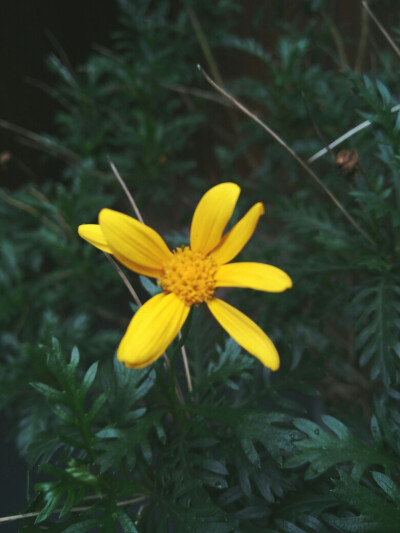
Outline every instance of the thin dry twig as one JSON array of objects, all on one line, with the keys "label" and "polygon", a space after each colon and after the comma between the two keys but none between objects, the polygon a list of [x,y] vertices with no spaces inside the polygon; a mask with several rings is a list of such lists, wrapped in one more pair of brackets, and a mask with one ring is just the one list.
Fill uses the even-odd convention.
[{"label": "thin dry twig", "polygon": [[[26,513],[15,515],[8,516],[0,518],[0,525],[12,522],[29,518],[37,517],[41,512],[29,512],[31,513]],[[142,495],[135,498],[130,499],[117,502],[117,507],[122,507],[131,505],[147,499],[149,495]],[[85,511],[89,510],[94,506],[83,506],[81,507],[73,507],[70,512],[76,513]],[[60,513],[61,509],[53,510],[53,514]]]},{"label": "thin dry twig", "polygon": [[362,3],[363,7],[364,7],[368,14],[378,27],[398,56],[400,57],[400,50],[399,48],[386,30],[371,10],[368,4],[365,0],[363,0]]},{"label": "thin dry twig", "polygon": [[185,95],[189,95],[216,102],[227,107],[231,107],[230,103],[216,95],[210,92],[195,88],[193,88],[181,85],[165,83],[160,83],[160,87],[161,86],[168,89]]},{"label": "thin dry twig", "polygon": [[[32,186],[33,187],[29,187],[28,191],[36,198],[45,204],[50,205],[52,205],[50,200],[43,193]],[[57,209],[53,212],[55,217],[66,234],[72,234],[71,229],[62,215],[61,215]]]},{"label": "thin dry twig", "polygon": [[375,245],[375,242],[370,237],[359,225],[336,197],[323,183],[311,168],[294,151],[283,139],[263,122],[258,117],[232,96],[223,89],[207,75],[200,65],[197,66],[199,70],[205,78],[216,90],[222,94],[246,115],[258,124],[282,146],[287,150],[290,154],[324,191],[358,232],[369,242]]},{"label": "thin dry twig", "polygon": [[105,255],[113,267],[117,272],[128,289],[134,300],[136,304],[140,307],[142,304],[136,292],[132,286],[128,279],[122,270],[110,254],[104,252]]},{"label": "thin dry twig", "polygon": [[[184,345],[182,345],[181,350],[182,357],[184,366],[187,383],[189,392],[191,393],[193,392],[193,388],[191,378],[190,371],[187,354],[186,349]],[[180,331],[179,334],[179,340],[182,336],[181,332]]]},{"label": "thin dry twig", "polygon": [[40,211],[33,207],[8,195],[8,194],[3,191],[0,191],[0,196],[4,201],[10,205],[28,213],[42,221],[44,225],[50,228],[57,233],[60,233],[61,228],[55,224],[52,220],[45,215],[41,214]]},{"label": "thin dry twig", "polygon": [[58,156],[63,158],[67,161],[71,163],[76,163],[80,161],[80,159],[75,153],[64,147],[54,143],[50,144],[40,135],[27,129],[17,125],[8,122],[4,120],[0,119],[0,127],[6,129],[15,133],[21,136],[23,140],[31,141],[31,145],[35,148],[49,152],[51,148],[52,149],[56,150]]},{"label": "thin dry twig", "polygon": [[131,194],[129,190],[114,164],[108,156],[108,161],[113,172],[125,193],[128,199],[131,204],[134,211],[139,221],[144,224],[144,221],[138,208],[134,199]]}]

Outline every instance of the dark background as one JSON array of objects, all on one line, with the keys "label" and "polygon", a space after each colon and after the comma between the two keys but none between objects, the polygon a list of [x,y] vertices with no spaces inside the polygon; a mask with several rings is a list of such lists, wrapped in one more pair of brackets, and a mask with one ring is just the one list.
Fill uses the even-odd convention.
[{"label": "dark background", "polygon": [[[110,45],[110,34],[117,24],[117,6],[115,0],[84,0],[78,1],[56,0],[1,0],[0,5],[0,119],[39,133],[50,133],[54,127],[53,120],[56,103],[42,87],[52,83],[53,78],[44,62],[51,52],[59,54],[61,48],[75,68],[84,62],[94,42],[106,46]],[[0,185],[14,188],[46,171],[47,175],[57,172],[57,163],[38,156],[38,152],[21,144],[14,133],[0,127],[0,156],[6,154],[8,160],[5,166],[0,164]]]},{"label": "dark background", "polygon": [[[58,42],[72,65],[76,66],[84,62],[94,42],[106,46],[110,45],[110,34],[117,24],[117,8],[115,0],[83,0],[79,2],[59,0],[0,0],[0,119],[39,133],[54,131],[53,120],[56,104],[48,94],[35,83],[52,85],[52,77],[45,64],[45,58],[54,51],[54,42]],[[8,162],[0,166],[0,186],[14,188],[43,174],[58,176],[58,163],[42,156],[35,150],[21,144],[15,134],[0,127],[0,160],[2,154],[9,154]],[[0,417],[1,440],[0,445],[0,517],[20,513],[26,505],[25,491],[27,476],[25,463],[19,458],[12,435],[8,430],[6,417]],[[18,531],[18,522],[0,525],[0,533],[10,533]]]}]

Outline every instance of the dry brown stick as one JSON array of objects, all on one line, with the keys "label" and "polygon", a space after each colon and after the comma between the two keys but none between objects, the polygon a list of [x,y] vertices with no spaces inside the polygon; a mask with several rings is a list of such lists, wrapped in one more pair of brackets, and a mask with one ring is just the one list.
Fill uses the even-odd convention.
[{"label": "dry brown stick", "polygon": [[109,163],[112,170],[114,174],[121,186],[131,204],[134,211],[139,221],[144,225],[144,221],[139,210],[135,201],[129,190],[114,164],[111,160],[112,159],[108,158]]},{"label": "dry brown stick", "polygon": [[[193,392],[193,388],[191,378],[189,365],[188,363],[188,359],[185,346],[183,345],[182,344],[181,350],[185,373],[187,380],[187,384],[189,392],[191,393]],[[179,339],[181,339],[182,335],[180,331],[179,334]]]},{"label": "dry brown stick", "polygon": [[372,244],[376,244],[364,230],[359,225],[333,193],[329,190],[315,173],[294,151],[281,137],[258,118],[255,114],[250,111],[242,104],[213,81],[203,69],[198,64],[198,69],[209,83],[219,92],[232,102],[239,109],[250,118],[258,124],[282,146],[287,150],[290,154],[324,191],[358,232],[367,240]]},{"label": "dry brown stick", "polygon": [[231,107],[230,103],[226,101],[226,99],[221,98],[213,93],[199,89],[176,84],[160,83],[161,86],[168,89],[185,95],[189,95],[216,102],[227,107]]},{"label": "dry brown stick", "polygon": [[136,304],[140,307],[142,304],[136,292],[130,283],[128,279],[122,270],[110,254],[104,252],[105,255],[113,267],[117,272],[128,289],[134,300]]},{"label": "dry brown stick", "polygon": [[[53,214],[66,234],[72,234],[71,229],[64,218],[58,211],[59,210],[55,210]],[[51,202],[42,192],[38,190],[33,187],[29,187],[28,191],[35,197],[42,202],[46,204],[52,206]]]},{"label": "dry brown stick", "polygon": [[80,162],[80,158],[72,151],[62,146],[54,144],[50,144],[44,140],[42,136],[25,128],[8,122],[4,120],[0,119],[0,127],[13,132],[21,136],[26,143],[30,142],[30,145],[37,149],[48,152],[53,149],[57,151],[57,156],[63,159],[69,163],[75,164]]},{"label": "dry brown stick", "polygon": [[361,2],[363,6],[371,18],[375,23],[378,27],[389,43],[399,57],[400,57],[400,50],[399,48],[386,30],[371,10],[366,1],[365,0]]},{"label": "dry brown stick", "polygon": [[0,196],[4,201],[10,205],[28,213],[35,217],[39,218],[46,226],[50,228],[57,233],[60,233],[60,227],[55,224],[52,220],[45,215],[41,214],[39,210],[21,201],[15,199],[7,194],[3,191],[0,191]]},{"label": "dry brown stick", "polygon": [[[0,518],[0,525],[12,522],[29,518],[37,517],[41,512],[29,512],[31,513],[26,513],[15,515],[8,516]],[[121,501],[116,503],[117,507],[122,507],[130,505],[138,502],[148,498],[146,494],[132,499],[128,500]],[[83,506],[81,507],[73,507],[70,512],[76,513],[85,511],[90,509],[94,506]],[[57,509],[59,510],[54,510],[52,514],[55,514],[61,511],[61,509]]]}]

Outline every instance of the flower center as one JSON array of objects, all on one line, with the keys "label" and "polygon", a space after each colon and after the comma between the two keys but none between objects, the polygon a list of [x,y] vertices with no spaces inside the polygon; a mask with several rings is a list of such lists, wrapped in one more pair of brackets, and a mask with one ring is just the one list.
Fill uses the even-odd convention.
[{"label": "flower center", "polygon": [[192,251],[188,246],[184,246],[175,250],[173,257],[163,270],[163,274],[158,281],[165,293],[173,293],[184,302],[188,306],[200,304],[202,302],[211,300],[213,294],[215,289],[215,275],[217,268],[215,261],[201,253]]}]

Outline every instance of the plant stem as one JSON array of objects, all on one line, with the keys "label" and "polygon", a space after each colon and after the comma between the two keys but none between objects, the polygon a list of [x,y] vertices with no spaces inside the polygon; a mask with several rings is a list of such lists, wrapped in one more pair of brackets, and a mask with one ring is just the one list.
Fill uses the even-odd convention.
[{"label": "plant stem", "polygon": [[105,255],[113,267],[117,272],[123,281],[126,287],[127,287],[135,302],[140,308],[142,304],[136,292],[132,286],[128,279],[122,270],[116,262],[111,256],[111,255],[104,252]]},{"label": "plant stem", "polygon": [[192,319],[193,309],[191,308],[188,316],[184,325],[181,330],[178,343],[175,348],[171,356],[171,365],[173,366],[178,352],[180,351],[186,340],[190,327]]},{"label": "plant stem", "polygon": [[[361,10],[361,30],[358,49],[356,59],[355,66],[354,68],[355,72],[359,74],[361,72],[365,54],[368,37],[369,21],[368,14],[366,10]],[[368,3],[363,2],[364,7],[366,7]]]},{"label": "plant stem", "polygon": [[[0,517],[0,526],[3,524],[20,520],[37,517],[40,513],[39,511],[37,512],[33,512],[14,515],[4,517]],[[150,496],[147,495],[138,495],[137,497],[128,500],[124,500],[116,503],[116,507],[122,507],[130,505],[146,499]],[[71,512],[75,513],[90,510],[93,506],[82,506],[80,507],[75,507],[71,508]],[[60,513],[60,509],[55,509],[52,514]]]},{"label": "plant stem", "polygon": [[188,389],[191,394],[193,391],[192,381],[191,378],[189,365],[185,346],[183,344],[181,347],[181,352],[184,366],[187,383]]},{"label": "plant stem", "polygon": [[144,221],[139,210],[135,201],[124,181],[120,175],[117,169],[109,157],[108,156],[108,160],[111,168],[115,176],[119,182],[127,197],[130,202],[137,217],[140,222],[144,224]]},{"label": "plant stem", "polygon": [[389,43],[399,57],[400,57],[400,50],[399,48],[391,37],[380,22],[373,13],[369,7],[367,2],[363,0],[362,4],[368,14],[372,19],[378,27]]}]

